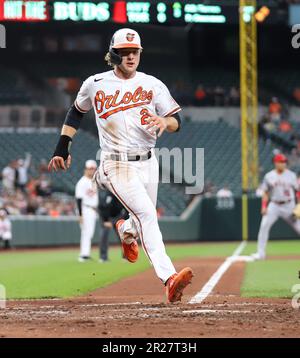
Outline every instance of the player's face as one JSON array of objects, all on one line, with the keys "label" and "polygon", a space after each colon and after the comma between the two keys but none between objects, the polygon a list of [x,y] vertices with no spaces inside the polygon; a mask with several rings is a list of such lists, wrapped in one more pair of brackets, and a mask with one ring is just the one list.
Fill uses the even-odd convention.
[{"label": "player's face", "polygon": [[276,170],[281,172],[285,170],[287,166],[288,165],[284,162],[276,162],[275,165]]},{"label": "player's face", "polygon": [[129,75],[135,72],[139,64],[140,60],[140,53],[141,53],[140,49],[128,48],[124,48],[118,50],[119,55],[122,57],[122,61],[121,65],[119,65],[120,70],[128,75]]},{"label": "player's face", "polygon": [[85,171],[86,176],[89,176],[87,177],[92,178],[96,170],[96,168],[92,168],[94,167],[90,168],[86,168]]}]

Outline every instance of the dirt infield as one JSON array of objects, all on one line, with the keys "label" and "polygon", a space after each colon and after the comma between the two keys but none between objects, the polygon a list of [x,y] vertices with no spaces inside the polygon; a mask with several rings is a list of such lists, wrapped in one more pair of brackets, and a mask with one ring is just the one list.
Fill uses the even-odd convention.
[{"label": "dirt infield", "polygon": [[290,300],[276,299],[246,299],[240,297],[240,287],[244,272],[245,263],[236,263],[232,265],[215,288],[210,296],[201,304],[188,304],[189,300],[201,289],[222,262],[219,258],[202,259],[198,258],[176,262],[179,269],[189,264],[194,270],[195,276],[192,285],[188,287],[182,303],[173,305],[167,304],[164,294],[164,288],[151,270],[123,280],[106,288],[97,290],[84,297],[65,300],[8,301],[7,309],[0,310],[0,337],[149,337],[153,338],[160,337],[300,337],[300,311],[292,309]]}]

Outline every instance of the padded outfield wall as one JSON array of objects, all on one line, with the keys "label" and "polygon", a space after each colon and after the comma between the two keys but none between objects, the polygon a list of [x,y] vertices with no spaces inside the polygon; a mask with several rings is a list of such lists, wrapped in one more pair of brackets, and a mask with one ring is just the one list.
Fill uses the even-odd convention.
[{"label": "padded outfield wall", "polygon": [[[177,242],[192,241],[236,241],[241,240],[241,198],[238,197],[233,199],[199,198],[194,199],[190,205],[180,217],[165,217],[160,219],[160,225],[163,235],[165,241],[173,241]],[[80,231],[77,218],[73,217],[54,218],[42,216],[16,216],[11,218],[13,225],[13,247],[35,247],[69,245],[75,245],[79,244],[80,238]],[[256,240],[260,222],[260,199],[253,198],[249,200],[249,236],[250,240]],[[297,239],[298,237],[294,231],[283,221],[279,220],[274,226],[271,231],[271,239]],[[100,226],[98,221],[93,243],[98,243],[101,232]],[[110,239],[113,244],[119,241],[112,230]]]}]

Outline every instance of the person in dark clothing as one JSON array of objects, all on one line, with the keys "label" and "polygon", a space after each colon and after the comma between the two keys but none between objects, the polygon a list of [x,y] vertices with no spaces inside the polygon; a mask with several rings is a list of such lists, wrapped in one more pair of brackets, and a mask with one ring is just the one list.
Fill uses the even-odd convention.
[{"label": "person in dark clothing", "polygon": [[99,246],[100,262],[107,262],[108,260],[109,235],[111,229],[114,228],[115,230],[115,223],[120,219],[128,219],[128,213],[126,209],[122,205],[116,197],[109,191],[100,191],[99,206],[99,213],[102,220],[102,227],[100,241]]}]

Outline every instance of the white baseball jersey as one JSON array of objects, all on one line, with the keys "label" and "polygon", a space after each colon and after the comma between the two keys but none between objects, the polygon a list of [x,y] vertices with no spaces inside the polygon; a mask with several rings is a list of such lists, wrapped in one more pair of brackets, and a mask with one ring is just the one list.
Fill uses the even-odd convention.
[{"label": "white baseball jersey", "polygon": [[7,218],[6,218],[2,220],[0,218],[0,238],[8,240],[11,239],[12,235],[11,230],[11,223],[9,219]]},{"label": "white baseball jersey", "polygon": [[76,185],[75,190],[75,195],[76,199],[82,199],[82,206],[87,206],[95,208],[99,207],[98,206],[98,194],[97,189],[95,189],[93,185],[92,180],[85,176],[83,176],[78,182]]},{"label": "white baseball jersey", "polygon": [[15,177],[15,170],[9,166],[8,166],[3,169],[2,174],[3,179],[2,180],[3,187],[7,189],[13,189],[14,185]]},{"label": "white baseball jersey", "polygon": [[161,81],[154,77],[138,71],[133,78],[124,80],[118,78],[112,70],[91,76],[84,81],[75,101],[75,105],[78,110],[83,113],[87,112],[93,107],[97,124],[101,150],[108,152],[133,152],[137,150],[143,151],[147,151],[154,147],[156,142],[156,133],[152,134],[146,129],[147,125],[146,119],[151,115],[156,115],[164,117],[179,112],[181,108],[172,97],[168,89]]},{"label": "white baseball jersey", "polygon": [[295,200],[295,191],[299,191],[299,186],[296,174],[290,170],[286,169],[281,174],[274,170],[268,172],[265,176],[261,187],[264,192],[269,192],[271,201],[284,201]]}]

